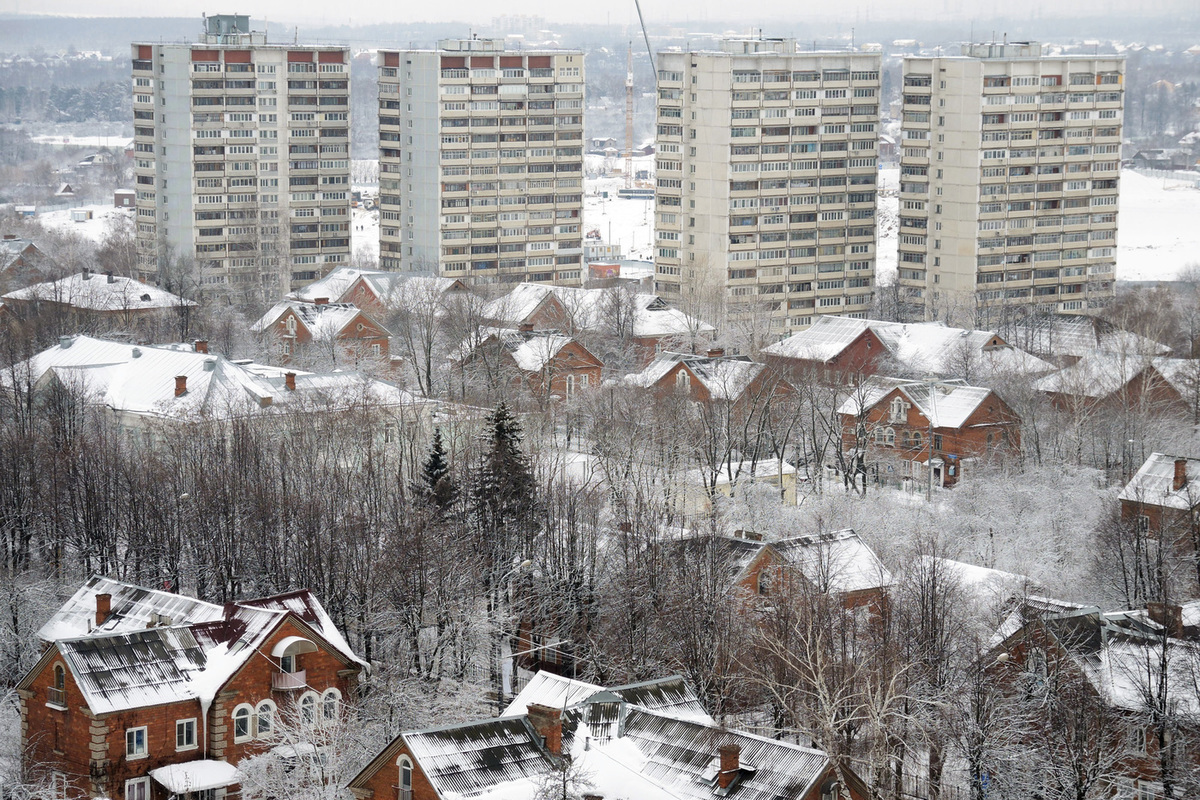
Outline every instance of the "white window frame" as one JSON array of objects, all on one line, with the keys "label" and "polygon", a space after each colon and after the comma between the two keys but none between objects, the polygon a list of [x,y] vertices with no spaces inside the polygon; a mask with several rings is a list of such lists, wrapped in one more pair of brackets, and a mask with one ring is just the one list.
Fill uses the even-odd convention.
[{"label": "white window frame", "polygon": [[147,776],[126,780],[124,790],[124,800],[150,800],[150,780]]},{"label": "white window frame", "polygon": [[[176,752],[198,749],[197,718],[177,719],[175,725]],[[180,743],[180,736],[181,732],[190,730],[190,743]]]},{"label": "white window frame", "polygon": [[[255,709],[255,734],[256,738],[262,738],[274,732],[274,724],[278,716],[276,704],[270,700],[263,700],[258,703]],[[266,720],[266,728],[264,731],[263,721]]]},{"label": "white window frame", "polygon": [[[125,756],[126,760],[132,760],[146,758],[148,755],[148,731],[146,726],[138,726],[125,729],[125,736],[126,741],[125,748]],[[139,750],[137,742],[140,734],[140,748]]]},{"label": "white window frame", "polygon": [[320,707],[319,718],[324,723],[329,723],[335,721],[339,714],[342,701],[342,697],[340,691],[335,688],[330,688],[323,693],[320,699]]},{"label": "white window frame", "polygon": [[[232,725],[232,729],[235,743],[246,742],[254,739],[255,727],[255,712],[253,707],[248,704],[243,703],[235,707],[231,715]],[[239,734],[238,727],[239,715],[244,711],[245,724],[245,732]]]}]

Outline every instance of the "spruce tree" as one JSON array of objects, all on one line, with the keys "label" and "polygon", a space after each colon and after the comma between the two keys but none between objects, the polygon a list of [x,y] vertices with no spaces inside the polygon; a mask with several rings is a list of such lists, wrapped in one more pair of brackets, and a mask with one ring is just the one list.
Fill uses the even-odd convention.
[{"label": "spruce tree", "polygon": [[457,497],[459,491],[453,480],[442,437],[439,428],[435,428],[429,456],[423,466],[420,489],[422,494],[444,512],[451,506]]}]

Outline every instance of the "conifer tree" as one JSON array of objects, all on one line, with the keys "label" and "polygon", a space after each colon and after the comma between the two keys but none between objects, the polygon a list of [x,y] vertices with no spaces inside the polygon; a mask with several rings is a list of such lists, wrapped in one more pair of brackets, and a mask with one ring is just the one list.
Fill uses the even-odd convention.
[{"label": "conifer tree", "polygon": [[439,428],[435,428],[430,453],[422,468],[420,490],[422,494],[444,512],[452,505],[458,495],[458,487],[454,482],[441,433]]}]

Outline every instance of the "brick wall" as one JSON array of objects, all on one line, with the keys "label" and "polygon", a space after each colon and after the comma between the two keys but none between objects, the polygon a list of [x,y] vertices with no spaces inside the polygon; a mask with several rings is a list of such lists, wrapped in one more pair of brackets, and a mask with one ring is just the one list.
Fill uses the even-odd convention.
[{"label": "brick wall", "polygon": [[[364,781],[361,787],[355,790],[355,794],[362,800],[404,800],[399,797],[398,788],[400,779],[398,761],[401,756],[406,756],[413,760],[406,746],[402,745],[393,756],[383,763],[379,770]],[[437,793],[418,765],[414,763],[413,776],[412,800],[439,800]]]}]

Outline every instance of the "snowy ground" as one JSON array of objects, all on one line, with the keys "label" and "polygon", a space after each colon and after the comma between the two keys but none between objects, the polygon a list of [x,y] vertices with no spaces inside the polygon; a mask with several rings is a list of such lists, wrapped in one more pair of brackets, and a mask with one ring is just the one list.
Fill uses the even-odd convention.
[{"label": "snowy ground", "polygon": [[[38,222],[49,228],[77,233],[94,242],[101,242],[113,224],[123,220],[133,221],[134,210],[116,208],[109,204],[76,205],[70,209],[64,209],[40,213],[37,217]],[[87,209],[93,211],[93,219],[83,222],[74,222],[71,218],[71,212],[76,209]]]},{"label": "snowy ground", "polygon": [[877,264],[876,283],[892,281],[897,271],[898,255],[898,230],[899,202],[898,198],[899,166],[890,166],[879,170],[877,189],[878,193],[877,219],[878,223]]},{"label": "snowy ground", "polygon": [[1190,263],[1200,264],[1200,173],[1189,183],[1123,169],[1121,177],[1119,216],[1117,272],[1117,280],[1172,280]]},{"label": "snowy ground", "polygon": [[131,137],[115,136],[82,136],[60,135],[43,135],[31,137],[34,143],[68,147],[108,148],[122,151],[134,141]]},{"label": "snowy ground", "polygon": [[364,260],[377,260],[380,252],[379,231],[379,208],[368,210],[360,207],[352,209],[351,243],[353,257],[363,256]]},{"label": "snowy ground", "polygon": [[[617,191],[625,186],[624,176],[609,177],[604,174],[609,166],[623,167],[623,159],[610,159],[590,154],[585,157],[585,169],[590,177],[585,179],[584,218],[584,232],[597,231],[605,244],[620,244],[625,259],[653,260],[654,200],[617,198]],[[634,159],[634,171],[647,170],[652,177],[654,173],[654,156],[639,156]],[[653,187],[653,177],[643,182],[646,187]],[[600,192],[608,192],[607,198],[600,197]]]}]

